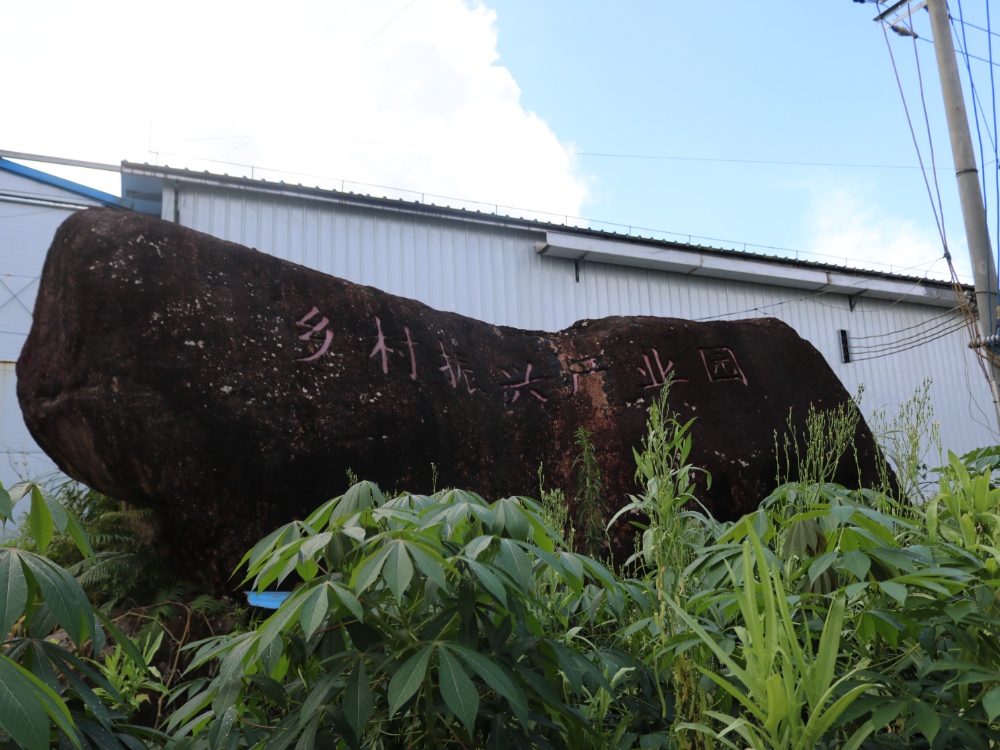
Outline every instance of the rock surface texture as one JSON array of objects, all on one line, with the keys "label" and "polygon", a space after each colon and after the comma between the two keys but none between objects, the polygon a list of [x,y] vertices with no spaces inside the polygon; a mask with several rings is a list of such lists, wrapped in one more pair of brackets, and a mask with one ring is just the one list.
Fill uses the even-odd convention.
[{"label": "rock surface texture", "polygon": [[[538,468],[543,464],[547,485],[575,494],[574,431],[581,425],[592,431],[612,512],[636,489],[632,448],[641,444],[649,405],[669,374],[676,378],[669,401],[684,420],[695,416],[691,461],[714,476],[703,501],[717,516],[730,519],[752,509],[775,486],[775,431],[784,432],[790,408],[801,425],[811,403],[823,410],[850,398],[817,350],[776,318],[700,323],[677,319],[621,317],[581,321],[564,331],[546,333],[495,326],[313,271],[262,253],[162,221],[127,212],[93,210],[75,214],[60,227],[46,261],[31,332],[17,366],[19,398],[30,433],[66,473],[115,498],[161,511],[169,550],[180,571],[220,590],[242,555],[259,537],[347,489],[347,469],[390,490],[431,491],[433,464],[438,485],[474,489],[490,499],[513,494],[538,495]],[[863,422],[855,439],[861,466],[842,466],[839,480],[875,482],[877,447]],[[632,549],[625,525],[615,532],[615,544]]]}]

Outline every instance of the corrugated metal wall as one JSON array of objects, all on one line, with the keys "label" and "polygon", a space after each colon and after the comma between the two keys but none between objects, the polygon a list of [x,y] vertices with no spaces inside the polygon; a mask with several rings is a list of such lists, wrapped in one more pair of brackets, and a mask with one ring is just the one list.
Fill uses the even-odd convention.
[{"label": "corrugated metal wall", "polygon": [[[181,224],[343,278],[496,324],[541,330],[558,330],[578,320],[619,314],[669,316],[700,320],[774,316],[788,323],[820,350],[850,392],[864,384],[863,410],[868,418],[881,407],[893,412],[928,379],[944,446],[958,452],[997,442],[988,387],[960,329],[947,333],[961,321],[941,308],[857,297],[853,309],[847,296],[803,292],[793,289],[602,264],[582,264],[578,282],[573,261],[537,255],[534,247],[545,233],[483,222],[428,217],[255,192],[185,184],[180,186],[178,214]],[[847,330],[859,361],[843,364],[840,331]],[[164,218],[174,219],[173,193],[164,206]]]},{"label": "corrugated metal wall", "polygon": [[38,478],[54,473],[55,465],[33,441],[23,421],[16,397],[15,363],[30,329],[35,299],[46,252],[58,227],[74,210],[61,204],[100,205],[75,194],[0,169],[0,481],[6,487],[23,478]]}]

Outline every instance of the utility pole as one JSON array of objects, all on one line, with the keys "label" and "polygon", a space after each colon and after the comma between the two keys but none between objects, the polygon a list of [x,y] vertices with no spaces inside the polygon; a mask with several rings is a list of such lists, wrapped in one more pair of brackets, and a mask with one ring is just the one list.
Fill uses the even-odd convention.
[{"label": "utility pole", "polygon": [[[986,220],[985,209],[959,74],[946,0],[927,0],[939,74],[941,83],[961,205],[974,278],[974,286],[982,344],[991,348],[996,339],[991,337],[997,333],[997,296],[998,280]],[[987,371],[1000,427],[1000,401],[998,389],[1000,373],[992,358],[987,358]]]}]

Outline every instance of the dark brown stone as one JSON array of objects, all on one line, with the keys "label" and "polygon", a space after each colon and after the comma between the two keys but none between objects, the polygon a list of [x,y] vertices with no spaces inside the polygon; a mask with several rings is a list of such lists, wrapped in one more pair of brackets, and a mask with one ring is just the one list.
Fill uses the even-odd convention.
[{"label": "dark brown stone", "polygon": [[[618,317],[583,321],[555,334],[498,327],[316,272],[247,248],[138,214],[96,209],[74,215],[59,229],[45,264],[32,329],[17,366],[18,394],[28,427],[39,444],[67,474],[117,499],[161,510],[173,556],[181,570],[219,587],[247,548],[275,526],[306,513],[346,488],[348,468],[390,490],[430,491],[434,464],[438,485],[470,488],[491,499],[516,493],[537,496],[540,463],[549,485],[575,492],[573,433],[579,425],[592,430],[612,511],[636,489],[632,451],[644,435],[648,407],[669,372],[677,377],[669,401],[684,419],[694,417],[692,462],[712,472],[713,483],[702,499],[717,516],[730,519],[754,508],[775,484],[774,431],[784,432],[790,408],[800,424],[811,404],[823,410],[850,398],[817,350],[776,318],[703,323],[648,317]],[[862,481],[875,482],[875,443],[863,423],[856,434]],[[856,484],[860,472],[851,462],[838,478]],[[616,535],[628,547],[624,525]]]}]

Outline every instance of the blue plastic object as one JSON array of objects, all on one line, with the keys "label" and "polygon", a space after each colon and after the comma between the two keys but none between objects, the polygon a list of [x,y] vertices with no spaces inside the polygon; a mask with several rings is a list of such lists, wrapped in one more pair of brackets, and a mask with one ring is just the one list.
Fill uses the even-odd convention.
[{"label": "blue plastic object", "polygon": [[269,591],[263,592],[249,591],[245,591],[249,604],[256,607],[276,610],[292,592],[288,591]]}]

